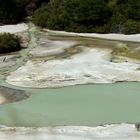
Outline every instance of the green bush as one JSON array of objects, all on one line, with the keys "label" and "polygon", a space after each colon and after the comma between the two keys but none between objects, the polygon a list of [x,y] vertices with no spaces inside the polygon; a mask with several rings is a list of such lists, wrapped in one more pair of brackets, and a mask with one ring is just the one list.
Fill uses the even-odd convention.
[{"label": "green bush", "polygon": [[110,21],[109,20],[110,26],[110,32],[115,33],[123,33],[123,24],[128,20],[123,16],[125,15],[120,14],[122,13],[117,12],[115,13],[114,13]]},{"label": "green bush", "polygon": [[38,9],[33,17],[33,22],[37,25],[42,27],[46,27],[50,29],[57,30],[62,30],[76,32],[88,32],[107,33],[111,33],[109,32],[118,33],[123,33],[128,34],[139,33],[139,27],[138,23],[140,20],[140,0],[88,0],[51,0],[48,4]]},{"label": "green bush", "polygon": [[8,53],[20,50],[21,48],[20,44],[20,40],[17,36],[7,33],[3,33],[5,34],[0,34],[0,54],[4,53]]},{"label": "green bush", "polygon": [[105,1],[105,0],[80,0],[52,0],[54,1],[50,1],[47,5],[42,7],[36,11],[35,15],[33,17],[33,22],[37,25],[42,27],[46,27],[50,29],[57,30],[73,31],[78,32],[92,32],[92,30],[98,26],[99,27],[103,26],[108,23],[108,19],[109,20],[111,16],[111,12]]},{"label": "green bush", "polygon": [[[139,33],[140,13],[140,0],[0,0],[0,24],[14,24],[23,21],[24,17],[30,15],[30,16],[34,14],[33,18],[33,22],[37,25],[42,27],[46,27],[50,29],[57,30],[62,30],[76,32],[86,32],[109,33],[111,32],[116,33],[121,33],[130,34]],[[41,7],[42,3],[44,5]]]},{"label": "green bush", "polygon": [[120,13],[126,17],[126,19],[131,19],[137,21],[139,21],[140,19],[140,0],[117,0],[116,7],[117,5],[117,9],[116,10],[120,12]]},{"label": "green bush", "polygon": [[126,34],[133,34],[140,33],[140,23],[137,22],[132,20],[128,20],[124,25],[124,31],[122,31]]}]

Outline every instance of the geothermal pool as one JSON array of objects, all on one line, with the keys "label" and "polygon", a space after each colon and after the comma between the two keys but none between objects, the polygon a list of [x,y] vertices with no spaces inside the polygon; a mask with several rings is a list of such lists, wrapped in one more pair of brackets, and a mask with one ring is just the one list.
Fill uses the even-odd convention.
[{"label": "geothermal pool", "polygon": [[[139,139],[140,135],[134,127],[134,124],[140,122],[140,113],[139,109],[140,105],[140,83],[135,81],[140,81],[139,43],[131,38],[133,42],[129,42],[129,36],[126,41],[124,40],[118,41],[102,39],[92,38],[89,36],[80,36],[73,34],[69,36],[62,32],[61,35],[48,33],[40,31],[31,24],[29,24],[30,41],[27,49],[21,50],[19,54],[14,56],[14,58],[9,58],[8,63],[3,65],[0,71],[0,126],[0,140],[6,140],[12,136],[16,140],[21,138],[30,140],[40,138],[43,140],[47,138],[50,140],[70,140],[85,140],[106,138],[107,139],[122,140],[130,138]],[[124,54],[117,54],[114,59],[112,52],[112,46],[116,45],[128,47],[130,53]]]},{"label": "geothermal pool", "polygon": [[25,92],[31,93],[31,95],[28,99],[15,103],[3,105],[0,106],[0,124],[10,126],[30,126],[34,127],[57,126],[95,126],[107,124],[126,123],[134,123],[139,122],[140,111],[138,109],[140,105],[140,100],[139,102],[140,94],[140,83],[120,83],[109,85],[81,85],[77,86],[67,87],[56,89],[31,89]]},{"label": "geothermal pool", "polygon": [[[0,128],[0,140],[7,140],[11,138],[11,137],[15,140],[21,139],[26,140],[26,139],[31,140],[47,140],[89,140],[93,139],[98,140],[102,139],[115,140],[139,140],[140,134],[134,127],[134,123],[139,122],[139,118],[140,112],[138,109],[140,105],[140,100],[139,102],[140,94],[139,95],[140,88],[140,84],[134,82],[130,83],[120,83],[109,85],[81,85],[77,86],[67,87],[56,89],[27,89],[23,92],[31,96],[28,99],[18,102],[0,105],[0,124],[2,125]],[[128,124],[121,124],[123,123],[130,123]],[[113,124],[111,125],[104,125],[106,124]],[[11,127],[4,127],[9,126]]]}]

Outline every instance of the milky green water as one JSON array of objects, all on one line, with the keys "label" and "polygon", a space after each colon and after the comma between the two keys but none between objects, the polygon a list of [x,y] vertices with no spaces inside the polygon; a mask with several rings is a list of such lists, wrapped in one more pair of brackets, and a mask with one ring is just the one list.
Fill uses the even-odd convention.
[{"label": "milky green water", "polygon": [[140,83],[131,82],[129,83],[122,83],[103,85],[82,85],[70,87],[66,87],[57,89],[31,89],[27,91],[32,93],[29,99],[11,104],[3,105],[0,106],[0,124],[11,126],[47,126],[68,125],[93,126],[105,124],[120,123],[124,122],[131,123],[135,123],[140,121]]}]

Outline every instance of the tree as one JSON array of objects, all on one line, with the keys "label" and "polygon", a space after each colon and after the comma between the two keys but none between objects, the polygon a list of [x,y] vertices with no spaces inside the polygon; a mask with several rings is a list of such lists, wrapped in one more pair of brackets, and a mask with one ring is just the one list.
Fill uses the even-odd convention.
[{"label": "tree", "polygon": [[127,34],[133,34],[140,33],[140,23],[137,22],[132,20],[128,20],[124,25],[124,33]]},{"label": "tree", "polygon": [[[107,23],[111,16],[111,12],[109,8],[104,0],[101,1],[99,0],[57,0],[51,0],[47,5],[42,7],[38,10],[36,12],[34,16],[33,17],[33,22],[37,25],[50,28],[50,29],[59,30],[66,30],[73,31],[73,29],[76,31],[91,32],[92,28],[94,28],[97,26],[102,26]],[[86,28],[83,30],[81,29]]]},{"label": "tree", "polygon": [[0,0],[0,24],[14,24],[22,21],[24,18],[25,17],[29,15],[32,15],[36,9],[42,5],[44,3],[46,3],[50,1],[48,0]]},{"label": "tree", "polygon": [[0,3],[0,23],[6,24],[10,22],[11,23],[16,23],[22,20],[25,15],[24,10],[25,4],[25,0],[1,0]]},{"label": "tree", "polygon": [[25,7],[26,11],[26,14],[29,15],[33,15],[35,10],[41,6],[41,5],[49,2],[51,0],[26,0],[26,9]]}]

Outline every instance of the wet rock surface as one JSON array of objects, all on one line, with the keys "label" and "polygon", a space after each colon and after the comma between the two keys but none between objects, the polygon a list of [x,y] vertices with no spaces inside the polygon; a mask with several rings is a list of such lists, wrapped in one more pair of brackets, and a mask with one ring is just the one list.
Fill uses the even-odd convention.
[{"label": "wet rock surface", "polygon": [[140,81],[140,72],[137,70],[140,66],[140,61],[135,62],[133,59],[126,57],[126,54],[130,48],[137,48],[140,46],[137,44],[129,43],[125,42],[105,40],[101,40],[87,36],[82,35],[76,34],[76,36],[70,33],[64,34],[62,36],[56,32],[56,36],[51,34],[48,32],[44,32],[36,28],[37,31],[35,35],[36,41],[36,47],[29,51],[29,56],[26,63],[15,71],[14,71],[7,77],[6,81],[10,84],[22,87],[39,88],[60,87],[80,84],[99,83],[114,83],[120,81]]},{"label": "wet rock surface", "polygon": [[3,104],[16,102],[27,99],[29,96],[30,95],[25,94],[25,92],[20,90],[16,90],[5,87],[0,87],[0,104]]},{"label": "wet rock surface", "polygon": [[78,126],[69,126],[53,127],[35,128],[24,128],[26,127],[14,128],[4,127],[0,128],[0,139],[3,140],[7,140],[11,138],[11,137],[15,140],[20,140],[18,139],[27,140],[69,140],[99,140],[103,139],[112,140],[139,140],[140,138],[140,133],[135,130],[134,125],[130,124],[117,124],[115,125],[111,125],[94,127]]}]

